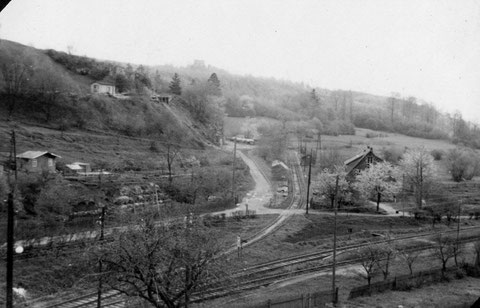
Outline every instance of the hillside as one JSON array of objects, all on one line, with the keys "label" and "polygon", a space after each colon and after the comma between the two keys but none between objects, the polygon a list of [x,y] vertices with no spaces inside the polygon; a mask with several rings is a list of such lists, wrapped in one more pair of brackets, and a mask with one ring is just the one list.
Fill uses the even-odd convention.
[{"label": "hillside", "polygon": [[[403,97],[396,95],[385,97],[345,90],[330,90],[310,87],[303,84],[273,79],[234,75],[222,69],[210,66],[199,60],[186,67],[176,67],[165,65],[151,67],[99,60],[50,50],[41,50],[4,40],[0,44],[0,66],[2,70],[0,81],[3,120],[33,124],[63,131],[99,131],[128,136],[151,139],[162,143],[171,140],[188,147],[199,147],[209,144],[218,144],[221,138],[224,114],[235,117],[251,117],[260,116],[285,121],[297,121],[300,126],[314,128],[327,135],[354,134],[354,127],[378,130],[431,139],[449,139],[456,143],[476,147],[480,147],[480,137],[476,126],[463,120],[461,114],[450,115],[442,114],[432,105],[413,97]],[[117,92],[128,94],[119,98],[103,95],[90,94],[90,83],[104,80],[116,84]],[[156,102],[149,98],[157,92],[172,95],[171,84],[175,73],[180,87],[169,104]]]},{"label": "hillside", "polygon": [[[104,146],[101,136],[110,136],[111,139],[126,140],[130,137],[143,138],[150,148],[152,142],[157,142],[156,147],[161,150],[164,143],[172,143],[188,148],[201,149],[215,141],[215,133],[209,123],[199,123],[185,108],[185,101],[180,97],[176,97],[168,104],[151,101],[147,95],[134,95],[121,99],[104,95],[90,95],[90,84],[95,80],[92,76],[76,73],[55,62],[43,51],[4,40],[0,45],[0,64],[2,71],[0,86],[5,90],[1,92],[0,119],[0,135],[3,140],[8,140],[9,131],[15,127],[22,138],[19,138],[21,150],[36,146],[78,159],[83,157],[66,153],[80,151],[82,146],[87,146],[90,141],[96,145]],[[106,153],[117,153],[116,147],[97,153],[104,158]],[[23,147],[22,140],[32,141]],[[7,151],[5,144],[0,150],[4,153]],[[91,138],[101,139],[95,142]],[[49,140],[54,137],[55,141]]]}]

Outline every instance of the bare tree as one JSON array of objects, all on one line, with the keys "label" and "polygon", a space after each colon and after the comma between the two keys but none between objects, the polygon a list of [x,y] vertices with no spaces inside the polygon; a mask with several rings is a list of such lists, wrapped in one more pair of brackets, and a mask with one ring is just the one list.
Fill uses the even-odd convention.
[{"label": "bare tree", "polygon": [[410,149],[405,153],[400,163],[406,184],[411,185],[414,190],[416,202],[418,208],[422,208],[422,202],[425,196],[429,191],[432,185],[436,170],[433,157],[425,148]]},{"label": "bare tree", "polygon": [[474,246],[475,254],[475,264],[476,266],[480,266],[480,241],[476,241],[478,242],[475,242]]},{"label": "bare tree", "polygon": [[440,234],[439,234],[434,238],[435,243],[434,254],[441,263],[442,265],[442,274],[443,276],[447,268],[446,266],[449,259],[450,260],[455,254],[454,250],[455,245],[455,242],[451,239]]},{"label": "bare tree", "polygon": [[416,261],[418,258],[420,254],[418,251],[409,250],[407,249],[402,249],[404,250],[400,250],[400,257],[404,260],[408,267],[410,272],[410,275],[413,275],[413,265]]},{"label": "bare tree", "polygon": [[221,259],[216,257],[221,248],[218,235],[191,216],[186,217],[185,221],[173,222],[167,225],[156,226],[150,218],[144,216],[135,227],[117,236],[113,242],[105,245],[100,256],[105,268],[102,279],[112,288],[132,297],[139,297],[148,302],[155,307],[187,307],[191,300],[192,294],[200,290],[207,284],[225,274],[222,270]]},{"label": "bare tree", "polygon": [[367,280],[368,285],[370,288],[372,278],[374,278],[378,273],[378,267],[377,263],[378,263],[381,256],[381,252],[379,248],[375,244],[370,243],[370,244],[360,249],[356,256],[360,259],[359,261],[363,269],[363,270],[360,274],[360,276]]},{"label": "bare tree", "polygon": [[176,145],[170,142],[169,141],[166,145],[166,157],[168,172],[168,177],[169,183],[172,183],[173,179],[172,174],[173,176],[173,164],[177,155],[180,151],[180,148]]},{"label": "bare tree", "polygon": [[16,106],[17,100],[20,96],[24,94],[27,88],[29,79],[33,74],[33,64],[30,59],[22,56],[13,56],[10,62],[4,63],[0,66],[1,73],[3,77],[3,93],[9,98],[8,107],[8,117],[11,117],[14,112]]},{"label": "bare tree", "polygon": [[58,99],[65,87],[62,78],[62,76],[57,73],[51,68],[47,68],[39,71],[36,78],[37,82],[36,86],[41,96],[42,100],[42,109],[45,116],[45,120],[49,122],[52,116],[52,112],[56,105]]},{"label": "bare tree", "polygon": [[383,243],[378,246],[379,252],[379,259],[377,263],[377,264],[381,271],[383,275],[385,281],[388,277],[390,273],[390,264],[391,262],[395,257],[397,253],[397,250],[394,243],[391,239],[389,235],[388,236],[387,242]]},{"label": "bare tree", "polygon": [[173,176],[173,165],[177,156],[180,152],[180,147],[179,142],[181,141],[182,137],[179,132],[171,129],[168,129],[165,133],[166,141],[164,145],[166,149],[166,152],[164,152],[165,159],[167,164],[168,174],[168,178],[170,184],[173,180],[172,174]]}]

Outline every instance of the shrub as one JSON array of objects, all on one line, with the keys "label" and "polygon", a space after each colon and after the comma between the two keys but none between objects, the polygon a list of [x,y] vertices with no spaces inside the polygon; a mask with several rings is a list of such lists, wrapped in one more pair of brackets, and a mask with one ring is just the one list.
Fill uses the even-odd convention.
[{"label": "shrub", "polygon": [[454,275],[456,279],[460,279],[464,278],[467,274],[466,270],[462,268],[459,268],[455,271]]},{"label": "shrub", "polygon": [[387,161],[395,164],[398,163],[399,160],[401,160],[403,153],[402,149],[401,149],[397,147],[390,147],[388,148],[383,148],[382,150],[383,158]]},{"label": "shrub", "polygon": [[443,155],[445,154],[444,151],[436,149],[435,149],[431,151],[431,154],[434,158],[434,160],[438,161],[442,159]]},{"label": "shrub", "polygon": [[448,152],[446,165],[448,170],[451,174],[453,180],[459,182],[463,180],[471,180],[475,175],[479,174],[480,170],[480,159],[474,150],[463,148],[455,148]]},{"label": "shrub", "polygon": [[467,263],[463,263],[465,264],[462,264],[462,269],[465,273],[467,276],[474,277],[480,277],[480,267],[471,265]]}]

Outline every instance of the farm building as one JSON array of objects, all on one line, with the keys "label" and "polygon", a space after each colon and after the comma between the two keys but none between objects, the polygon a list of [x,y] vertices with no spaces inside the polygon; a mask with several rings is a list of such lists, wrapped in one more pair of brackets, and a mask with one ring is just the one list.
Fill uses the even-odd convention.
[{"label": "farm building", "polygon": [[56,159],[61,157],[57,155],[47,151],[27,151],[16,156],[17,160],[18,169],[23,170],[29,172],[41,172],[46,171],[51,172],[55,172],[56,168]]},{"label": "farm building", "polygon": [[157,102],[169,104],[173,97],[172,95],[166,94],[155,94],[151,96],[151,100]]},{"label": "farm building", "polygon": [[381,162],[384,160],[379,157],[373,153],[373,148],[369,147],[365,151],[345,161],[344,164],[346,168],[347,176],[352,177],[362,170],[366,169],[371,164]]},{"label": "farm building", "polygon": [[91,168],[89,163],[75,162],[71,164],[66,164],[66,175],[70,175],[85,174],[91,172]]},{"label": "farm building", "polygon": [[289,167],[284,163],[283,162],[278,160],[274,160],[272,163],[271,169],[273,178],[276,180],[282,180],[287,178],[288,176]]},{"label": "farm building", "polygon": [[115,95],[116,91],[115,85],[113,82],[105,81],[99,81],[92,83],[90,87],[91,89],[91,93],[96,94],[104,94]]}]

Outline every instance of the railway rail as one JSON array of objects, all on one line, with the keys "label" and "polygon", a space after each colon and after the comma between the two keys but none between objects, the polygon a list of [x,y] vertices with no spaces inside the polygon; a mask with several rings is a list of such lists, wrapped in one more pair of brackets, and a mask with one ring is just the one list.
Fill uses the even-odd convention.
[{"label": "railway rail", "polygon": [[[198,294],[194,294],[193,301],[201,301],[216,298],[254,289],[263,286],[267,286],[280,280],[314,272],[320,273],[331,269],[330,257],[333,251],[332,249],[322,251],[293,256],[281,259],[254,265],[236,272],[232,274],[232,278],[240,282],[232,287],[215,287],[202,291],[202,295]],[[97,293],[91,293],[91,294],[70,300],[66,302],[46,307],[47,308],[62,308],[93,307],[97,300]],[[448,230],[441,232],[434,231],[399,237],[386,240],[378,240],[372,244],[379,244],[389,241],[401,241],[419,239],[440,234],[449,234],[456,233],[458,230]],[[362,243],[337,248],[337,253],[339,254],[359,249],[372,243]],[[337,262],[338,267],[350,265],[358,263],[360,259],[356,258]],[[422,245],[414,249],[421,250],[433,249],[432,245],[427,242]],[[459,232],[471,231],[480,229],[479,225],[466,228],[462,228]],[[470,237],[459,241],[465,243],[477,240],[477,237]],[[314,264],[300,269],[293,269],[296,265],[307,264],[309,263]],[[114,293],[106,293],[105,298],[108,299],[112,298],[116,291],[108,291]],[[115,305],[119,305],[120,300],[115,300]],[[122,296],[117,292],[117,296]],[[110,306],[113,307],[121,307],[119,306]],[[69,306],[61,306],[64,304]]]},{"label": "railway rail", "polygon": [[[269,285],[279,280],[309,273],[326,271],[331,268],[331,262],[327,262],[333,251],[334,250],[329,249],[321,251],[293,256],[269,262],[258,264],[241,270],[232,274],[232,277],[240,282],[232,287],[211,287],[207,290],[202,292],[204,295],[196,294],[192,297],[194,301],[200,301],[228,295],[239,292],[253,289],[263,286]],[[296,177],[296,181],[291,181],[297,185],[297,189],[293,190],[294,196],[286,211],[286,213],[295,206],[301,208],[305,206],[305,196],[306,186],[304,177],[297,157],[290,154],[288,160],[293,172],[292,176]],[[87,307],[96,307],[97,299],[97,292],[45,307],[46,308],[64,308]],[[264,238],[266,234],[270,233],[281,226],[291,215],[288,214],[278,216],[268,227],[263,229],[249,239],[246,245],[250,245]],[[124,301],[121,294],[116,291],[107,291],[102,297],[102,307],[123,307]],[[419,234],[409,235],[390,239],[390,241],[401,241],[427,237],[435,235],[439,233],[446,234],[457,232],[457,230],[448,230],[443,232],[426,232]],[[358,249],[368,244],[363,243],[359,244],[350,245],[338,248],[336,252],[341,253]],[[349,259],[351,260],[336,262],[339,267],[353,264],[358,262],[358,259]],[[473,227],[463,228],[459,232],[471,231],[480,228],[480,226]],[[295,266],[302,264],[311,264],[301,269],[294,269]],[[420,249],[432,249],[431,245],[426,244]],[[259,168],[260,172],[265,176],[265,171],[254,161]],[[384,242],[387,240],[377,240],[375,244]],[[464,241],[470,241],[473,239],[467,239]]]}]

